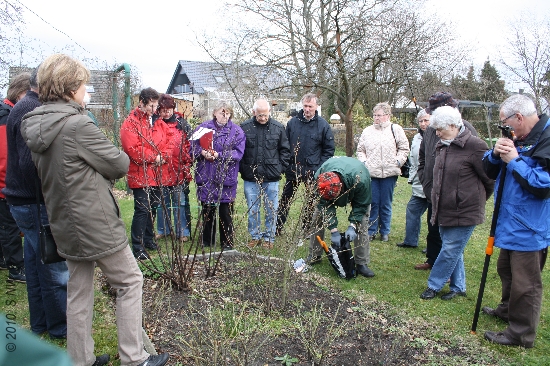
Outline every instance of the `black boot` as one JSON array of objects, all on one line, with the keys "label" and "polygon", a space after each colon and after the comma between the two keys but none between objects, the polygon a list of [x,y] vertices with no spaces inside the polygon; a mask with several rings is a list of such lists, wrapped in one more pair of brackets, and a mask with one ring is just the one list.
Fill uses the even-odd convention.
[{"label": "black boot", "polygon": [[370,269],[368,267],[366,264],[362,264],[360,265],[356,265],[356,269],[357,273],[369,278],[375,276],[374,272]]}]

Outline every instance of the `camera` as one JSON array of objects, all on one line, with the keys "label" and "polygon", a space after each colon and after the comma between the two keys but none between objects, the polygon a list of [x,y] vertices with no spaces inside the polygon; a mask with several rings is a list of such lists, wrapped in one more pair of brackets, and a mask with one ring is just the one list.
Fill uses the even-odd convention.
[{"label": "camera", "polygon": [[509,139],[514,140],[515,136],[515,134],[511,127],[509,126],[504,126],[498,125],[500,126],[496,126],[501,130],[502,134],[502,136]]}]

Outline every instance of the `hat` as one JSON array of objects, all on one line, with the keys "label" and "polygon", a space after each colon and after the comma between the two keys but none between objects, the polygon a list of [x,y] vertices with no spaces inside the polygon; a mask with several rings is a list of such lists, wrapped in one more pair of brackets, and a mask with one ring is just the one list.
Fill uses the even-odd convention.
[{"label": "hat", "polygon": [[458,101],[454,99],[450,93],[446,92],[439,92],[432,95],[429,99],[429,104],[425,111],[430,114],[439,107],[444,106],[450,106],[454,108],[458,107]]},{"label": "hat", "polygon": [[320,174],[318,178],[318,189],[321,196],[323,198],[326,200],[332,200],[336,198],[340,194],[342,183],[339,176],[334,172],[326,172]]}]

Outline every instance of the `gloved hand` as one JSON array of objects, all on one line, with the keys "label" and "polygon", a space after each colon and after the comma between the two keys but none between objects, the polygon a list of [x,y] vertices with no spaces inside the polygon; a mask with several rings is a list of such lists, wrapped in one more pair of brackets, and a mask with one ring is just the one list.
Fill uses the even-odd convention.
[{"label": "gloved hand", "polygon": [[331,241],[334,246],[338,248],[339,246],[340,248],[341,235],[339,231],[334,231],[336,232],[331,232]]},{"label": "gloved hand", "polygon": [[350,224],[345,232],[345,236],[347,240],[351,242],[356,240],[357,236],[357,234],[355,228],[351,225]]}]

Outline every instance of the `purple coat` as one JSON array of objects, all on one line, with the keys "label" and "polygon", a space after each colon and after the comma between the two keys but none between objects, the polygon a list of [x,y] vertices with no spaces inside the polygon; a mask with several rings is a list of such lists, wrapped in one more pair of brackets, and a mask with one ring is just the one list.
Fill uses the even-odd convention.
[{"label": "purple coat", "polygon": [[202,149],[199,144],[198,140],[191,140],[191,155],[196,162],[195,175],[195,181],[197,185],[197,192],[198,198],[201,202],[214,203],[227,203],[235,201],[238,179],[239,163],[243,155],[245,147],[245,135],[242,129],[230,120],[223,126],[218,125],[214,120],[210,120],[199,125],[197,129],[201,127],[212,129],[215,131],[213,138],[213,148],[220,156],[213,161],[206,160],[201,154]]}]

